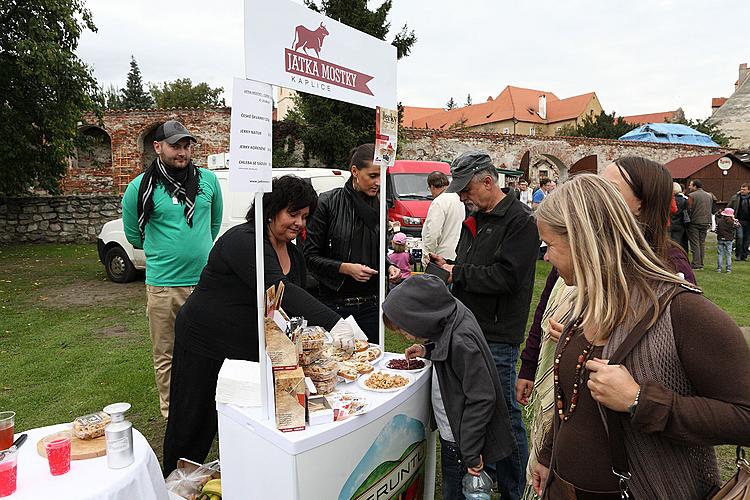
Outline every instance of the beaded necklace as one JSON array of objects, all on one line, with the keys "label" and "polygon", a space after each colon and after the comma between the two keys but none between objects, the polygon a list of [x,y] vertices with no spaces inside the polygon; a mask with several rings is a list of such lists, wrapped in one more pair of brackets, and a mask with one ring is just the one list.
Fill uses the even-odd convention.
[{"label": "beaded necklace", "polygon": [[582,321],[582,316],[578,317],[573,325],[569,328],[565,337],[559,353],[555,359],[553,367],[553,375],[555,388],[556,406],[559,418],[563,421],[569,420],[577,406],[580,385],[583,385],[585,374],[583,368],[593,352],[594,343],[588,342],[582,353],[578,356],[575,371],[570,406],[567,412],[565,412],[563,394],[559,381],[559,370],[560,360],[566,347],[568,346],[574,334],[578,329]]}]

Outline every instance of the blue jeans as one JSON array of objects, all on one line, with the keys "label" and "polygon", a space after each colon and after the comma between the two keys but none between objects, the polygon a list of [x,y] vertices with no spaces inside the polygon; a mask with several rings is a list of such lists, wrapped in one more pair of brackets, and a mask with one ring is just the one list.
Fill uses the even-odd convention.
[{"label": "blue jeans", "polygon": [[731,271],[732,261],[732,246],[733,242],[730,240],[717,240],[717,271],[721,271],[724,264],[726,265],[726,271],[729,272]]},{"label": "blue jeans", "polygon": [[[464,496],[462,492],[462,482],[463,478],[467,472],[467,468],[463,463],[460,452],[455,443],[449,442],[440,437],[441,449],[441,471],[442,477],[441,481],[442,497],[445,500],[464,500]],[[492,467],[488,464],[486,468],[487,472],[497,480],[502,500],[519,500],[520,496],[515,490],[516,486],[516,482],[512,480],[509,482],[510,477],[499,474],[497,467]]]},{"label": "blue jeans", "polygon": [[521,409],[515,398],[516,366],[519,355],[519,345],[514,344],[487,342],[492,352],[509,415],[516,445],[512,454],[507,458],[496,463],[498,478],[503,475],[503,481],[498,480],[498,483],[505,482],[518,484],[514,495],[507,498],[520,498],[525,488],[525,469],[529,455],[527,436],[523,422]]}]

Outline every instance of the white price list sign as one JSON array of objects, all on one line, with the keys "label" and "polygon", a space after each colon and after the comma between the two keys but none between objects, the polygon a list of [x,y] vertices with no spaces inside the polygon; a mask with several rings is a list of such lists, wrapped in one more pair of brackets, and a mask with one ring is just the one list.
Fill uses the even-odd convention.
[{"label": "white price list sign", "polygon": [[234,78],[231,121],[229,167],[230,171],[229,180],[231,192],[270,192],[272,183],[272,113],[273,105],[271,85],[250,80]]}]

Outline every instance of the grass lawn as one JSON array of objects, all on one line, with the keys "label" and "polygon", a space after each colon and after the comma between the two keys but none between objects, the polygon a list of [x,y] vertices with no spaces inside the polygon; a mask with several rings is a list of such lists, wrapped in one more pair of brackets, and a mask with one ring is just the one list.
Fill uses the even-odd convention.
[{"label": "grass lawn", "polygon": [[[72,420],[77,416],[100,409],[111,402],[128,401],[133,407],[128,417],[145,436],[160,458],[165,422],[158,411],[158,397],[153,376],[150,341],[145,313],[145,291],[142,281],[120,286],[107,281],[94,245],[23,245],[19,246],[0,246],[0,354],[2,361],[0,379],[0,409],[17,411],[16,427],[18,431]],[[743,327],[750,326],[747,285],[750,281],[750,263],[736,262],[731,275],[715,273],[716,252],[714,239],[707,244],[706,270],[698,272],[698,281],[708,297],[722,307]],[[732,447],[719,447],[723,476],[732,473],[734,452]],[[537,271],[532,313],[549,269],[549,264],[540,262]],[[386,348],[390,351],[400,352],[409,344],[397,335],[387,333]]]}]

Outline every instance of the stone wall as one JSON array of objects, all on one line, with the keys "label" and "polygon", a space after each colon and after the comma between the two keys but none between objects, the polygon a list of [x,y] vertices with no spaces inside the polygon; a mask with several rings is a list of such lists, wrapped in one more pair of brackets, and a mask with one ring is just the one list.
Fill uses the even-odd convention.
[{"label": "stone wall", "polygon": [[121,216],[121,197],[114,195],[83,195],[81,196],[24,197],[0,198],[0,243],[42,243],[95,242],[103,224]]},{"label": "stone wall", "polygon": [[471,149],[485,150],[499,168],[517,169],[525,152],[530,151],[530,163],[531,167],[542,162],[548,162],[559,176],[559,169],[568,167],[582,158],[591,155],[596,155],[599,172],[615,159],[625,156],[642,156],[661,163],[665,163],[679,157],[708,155],[734,151],[732,149],[669,144],[573,137],[533,136],[499,134],[494,133],[434,130],[424,129],[406,129],[404,133],[407,139],[405,144],[399,144],[400,158],[416,160],[438,160],[450,162],[461,153]]}]

